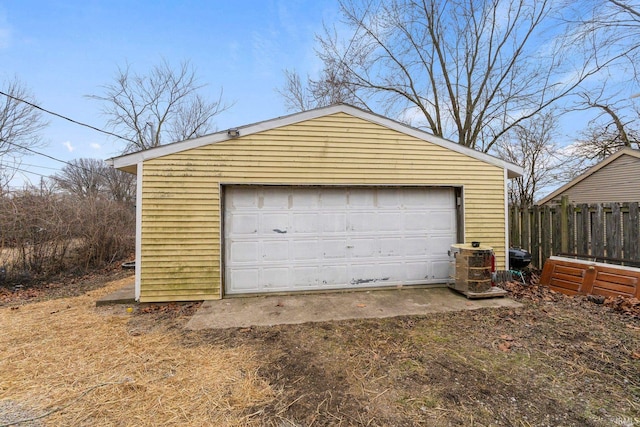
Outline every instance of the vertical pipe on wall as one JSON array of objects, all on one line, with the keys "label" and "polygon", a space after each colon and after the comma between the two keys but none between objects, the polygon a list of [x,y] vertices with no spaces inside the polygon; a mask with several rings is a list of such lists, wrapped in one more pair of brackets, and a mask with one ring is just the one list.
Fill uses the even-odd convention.
[{"label": "vertical pipe on wall", "polygon": [[143,175],[143,162],[141,161],[137,164],[136,181],[136,225],[135,248],[135,300],[140,302],[141,290],[141,269],[142,265],[141,261],[142,237],[142,197]]}]

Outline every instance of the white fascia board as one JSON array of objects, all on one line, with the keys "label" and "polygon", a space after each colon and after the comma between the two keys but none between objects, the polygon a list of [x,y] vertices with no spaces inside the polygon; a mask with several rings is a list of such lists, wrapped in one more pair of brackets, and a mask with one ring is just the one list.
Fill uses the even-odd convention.
[{"label": "white fascia board", "polygon": [[129,166],[148,160],[190,149],[197,148],[207,145],[239,138],[261,132],[297,123],[342,112],[362,119],[440,146],[507,170],[509,179],[523,175],[523,168],[492,156],[433,135],[429,133],[376,114],[345,104],[337,104],[277,118],[249,125],[237,127],[241,135],[234,137],[228,136],[226,130],[201,137],[174,143],[155,148],[113,158],[106,161],[117,169]]}]

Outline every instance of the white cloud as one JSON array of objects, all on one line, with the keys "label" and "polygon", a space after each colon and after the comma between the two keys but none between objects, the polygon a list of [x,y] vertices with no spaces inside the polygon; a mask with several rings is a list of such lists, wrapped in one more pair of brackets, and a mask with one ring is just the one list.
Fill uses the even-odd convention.
[{"label": "white cloud", "polygon": [[65,141],[63,144],[67,149],[69,152],[73,152],[75,149],[72,145],[70,141]]},{"label": "white cloud", "polygon": [[97,143],[91,143],[90,146],[95,150],[99,150],[101,149],[101,145]]}]

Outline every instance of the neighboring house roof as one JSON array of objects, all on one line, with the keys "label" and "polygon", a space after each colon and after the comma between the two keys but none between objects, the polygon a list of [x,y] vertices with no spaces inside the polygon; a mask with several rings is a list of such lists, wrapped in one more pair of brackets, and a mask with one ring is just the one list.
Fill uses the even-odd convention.
[{"label": "neighboring house roof", "polygon": [[[423,140],[485,162],[507,170],[509,179],[523,175],[523,168],[493,156],[475,150],[390,119],[346,104],[338,104],[332,106],[319,108],[248,125],[233,128],[239,130],[239,136],[245,136],[312,119],[338,113],[345,113]],[[196,138],[169,144],[150,149],[112,158],[106,161],[114,167],[132,173],[137,172],[135,167],[138,163],[148,160],[194,148],[229,140],[234,138],[226,130]]]},{"label": "neighboring house roof", "polygon": [[627,190],[640,194],[640,179],[640,151],[629,148],[625,148],[615,153],[588,169],[582,174],[553,192],[539,201],[540,206],[561,198],[564,195],[568,195],[572,203],[601,203],[621,201],[640,201],[640,200],[621,200],[635,196]]}]

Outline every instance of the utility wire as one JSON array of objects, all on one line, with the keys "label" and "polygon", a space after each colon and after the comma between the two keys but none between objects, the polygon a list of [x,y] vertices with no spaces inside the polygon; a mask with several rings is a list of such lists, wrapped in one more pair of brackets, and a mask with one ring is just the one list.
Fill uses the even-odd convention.
[{"label": "utility wire", "polygon": [[[70,122],[99,132],[108,135],[124,140],[128,142],[136,143],[135,141],[111,132],[103,130],[91,125],[77,121],[61,114],[48,110],[30,102],[7,93],[0,91],[0,94],[19,102],[25,103],[31,107],[39,110],[51,115],[61,118]],[[37,151],[25,146],[0,138],[0,142],[4,142],[35,154],[43,156],[55,161],[93,173],[95,172],[72,163],[65,161],[44,153]],[[99,173],[100,176],[107,177]]]},{"label": "utility wire", "polygon": [[15,146],[19,148],[33,153],[39,155],[46,157],[52,160],[72,166],[76,166],[66,161],[59,159],[47,154],[37,151],[25,146],[4,139],[0,139],[0,142],[7,143],[11,145]]},{"label": "utility wire", "polygon": [[108,177],[99,172],[88,169],[83,167],[76,164],[65,161],[44,153],[37,151],[25,146],[3,139],[0,139],[0,142],[4,142],[9,144],[20,148],[38,155],[40,155],[61,163],[63,163],[69,166],[84,170],[85,171],[91,173],[96,173],[104,178],[108,178]]},{"label": "utility wire", "polygon": [[51,167],[44,166],[26,163],[20,162],[19,165],[20,166],[35,167],[33,168],[47,169],[57,171],[59,170],[59,168]]},{"label": "utility wire", "polygon": [[15,170],[23,173],[35,175],[39,176],[43,178],[49,178],[51,177],[35,172],[34,172],[19,168],[12,168]]},{"label": "utility wire", "polygon": [[85,123],[77,121],[68,117],[52,111],[48,110],[30,102],[6,93],[0,90],[0,95],[3,95],[9,98],[17,101],[22,102],[34,108],[49,114],[68,121],[75,124],[85,127],[107,135],[113,136],[119,139],[136,144],[136,142],[128,138],[119,135],[112,132],[107,131]]}]

